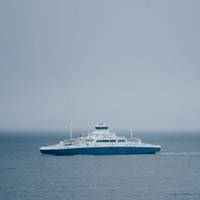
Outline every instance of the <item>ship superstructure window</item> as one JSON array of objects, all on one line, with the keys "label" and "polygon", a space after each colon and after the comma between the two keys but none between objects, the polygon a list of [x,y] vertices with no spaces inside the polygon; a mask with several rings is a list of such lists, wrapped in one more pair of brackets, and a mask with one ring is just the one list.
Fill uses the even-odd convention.
[{"label": "ship superstructure window", "polygon": [[86,142],[93,142],[93,139],[86,139]]},{"label": "ship superstructure window", "polygon": [[109,142],[109,140],[96,140],[96,142]]},{"label": "ship superstructure window", "polygon": [[119,140],[117,141],[119,142],[126,142],[126,140],[121,139]]},{"label": "ship superstructure window", "polygon": [[106,124],[102,123],[98,124],[95,126],[96,130],[108,130],[108,126]]},{"label": "ship superstructure window", "polygon": [[96,142],[116,142],[116,140],[109,140],[105,139],[107,140],[96,140]]}]

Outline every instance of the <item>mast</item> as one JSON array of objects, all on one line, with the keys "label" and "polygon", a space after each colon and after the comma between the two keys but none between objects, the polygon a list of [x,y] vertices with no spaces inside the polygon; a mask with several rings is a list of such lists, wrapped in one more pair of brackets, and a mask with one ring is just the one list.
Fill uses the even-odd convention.
[{"label": "mast", "polygon": [[130,139],[133,139],[133,130],[131,125],[130,128]]},{"label": "mast", "polygon": [[70,132],[70,140],[72,140],[72,122],[73,121],[69,120]]}]

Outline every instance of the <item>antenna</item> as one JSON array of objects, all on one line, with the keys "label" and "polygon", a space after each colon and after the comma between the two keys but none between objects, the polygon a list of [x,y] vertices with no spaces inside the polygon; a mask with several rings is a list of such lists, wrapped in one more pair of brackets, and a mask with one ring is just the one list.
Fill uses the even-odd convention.
[{"label": "antenna", "polygon": [[69,120],[70,130],[70,140],[72,140],[72,122],[73,121]]}]

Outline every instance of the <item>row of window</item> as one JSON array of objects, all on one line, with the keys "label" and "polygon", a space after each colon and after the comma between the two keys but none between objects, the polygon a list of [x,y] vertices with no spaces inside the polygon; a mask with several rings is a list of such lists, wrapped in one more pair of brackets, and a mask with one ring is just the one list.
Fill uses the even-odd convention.
[{"label": "row of window", "polygon": [[86,142],[92,142],[94,140],[92,139],[86,139]]},{"label": "row of window", "polygon": [[[96,140],[96,142],[116,142],[116,140]],[[120,139],[120,140],[117,141],[119,142],[126,142],[126,140],[124,140]]]},{"label": "row of window", "polygon": [[[126,140],[122,139],[117,140],[111,139],[112,140],[105,139],[103,140],[96,140],[96,142],[126,142]],[[92,142],[95,140],[91,139],[87,139],[84,141],[88,142]],[[81,140],[82,142],[85,140]]]},{"label": "row of window", "polygon": [[116,140],[96,140],[96,142],[116,142]]},{"label": "row of window", "polygon": [[118,142],[126,142],[126,140],[120,139],[122,140],[118,140]]}]

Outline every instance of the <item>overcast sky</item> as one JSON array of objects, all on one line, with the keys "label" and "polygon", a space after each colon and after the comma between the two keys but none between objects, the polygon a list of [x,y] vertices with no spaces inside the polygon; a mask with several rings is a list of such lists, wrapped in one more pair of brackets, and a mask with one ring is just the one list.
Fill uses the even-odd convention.
[{"label": "overcast sky", "polygon": [[67,121],[72,118],[74,129],[86,128],[91,129],[96,122],[107,122],[115,129],[119,128],[124,129],[129,127],[131,123],[136,130],[200,130],[200,0],[109,0],[20,0],[0,0],[0,129],[37,130],[65,130],[68,126]]}]

